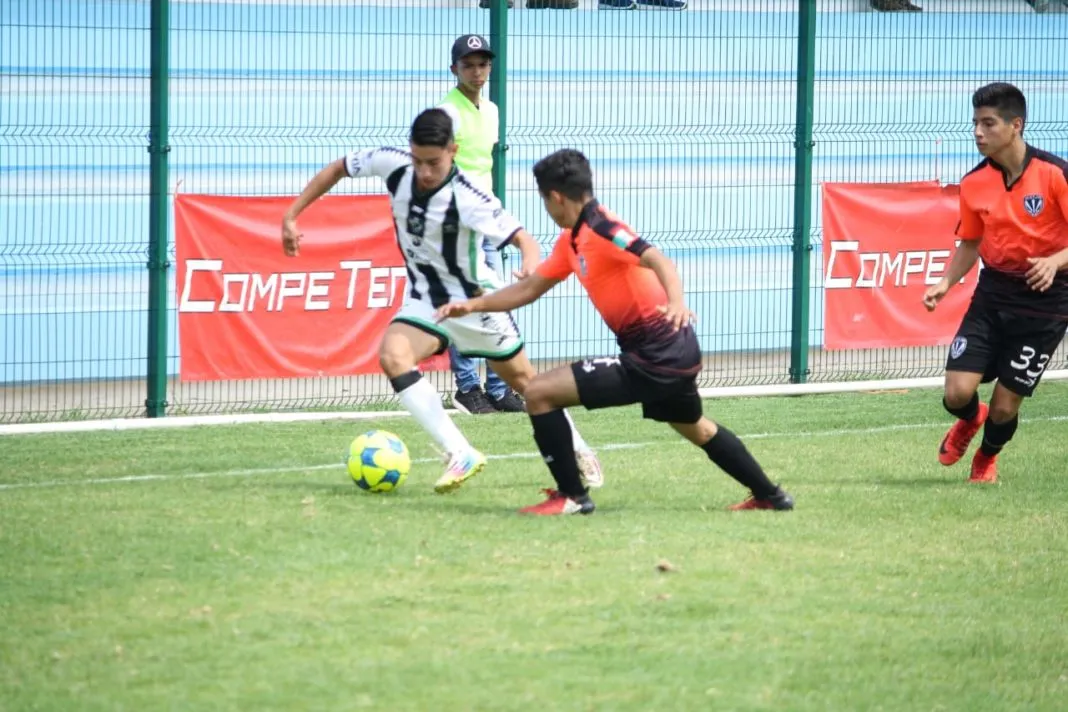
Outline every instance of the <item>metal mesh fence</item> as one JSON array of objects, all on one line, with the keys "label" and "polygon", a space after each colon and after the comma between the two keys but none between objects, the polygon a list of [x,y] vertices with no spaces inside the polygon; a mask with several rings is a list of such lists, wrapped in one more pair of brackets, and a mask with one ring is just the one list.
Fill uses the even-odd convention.
[{"label": "metal mesh fence", "polygon": [[[1062,156],[1068,152],[1068,85],[1064,63],[1051,60],[1068,39],[1067,7],[1050,7],[1050,14],[1037,14],[1025,0],[986,0],[979,2],[924,2],[925,13],[819,13],[816,38],[818,72],[815,93],[813,212],[818,215],[812,235],[818,251],[822,243],[821,185],[826,182],[895,182],[935,180],[955,184],[982,159],[975,148],[971,124],[971,95],[977,87],[992,81],[1011,81],[1027,95],[1031,116],[1024,136],[1030,143]],[[839,351],[813,349],[810,361],[813,380],[938,376],[945,365],[945,347],[928,347]],[[813,344],[823,342],[824,264],[817,251],[812,286]],[[1054,362],[1062,368],[1064,349]]]},{"label": "metal mesh fence", "polygon": [[[1068,155],[1068,86],[1061,51],[1068,37],[1068,12],[1035,13],[1024,1],[925,2],[925,12],[873,12],[869,0],[828,0],[817,5],[809,332],[792,334],[795,141],[799,4],[773,0],[725,3],[694,0],[682,11],[652,0],[621,10],[593,0],[516,3],[507,16],[507,83],[499,102],[507,117],[503,199],[546,248],[557,235],[535,191],[530,168],[539,157],[567,145],[590,157],[599,199],[678,262],[708,360],[702,386],[789,383],[791,344],[806,343],[810,381],[938,375],[944,349],[823,350],[820,185],[828,181],[958,180],[977,160],[970,138],[970,91],[983,82],[1004,79],[1018,83],[1032,102],[1028,141],[1057,154]],[[96,0],[13,0],[0,7],[0,421],[139,415],[144,412],[147,345],[149,2]],[[176,192],[247,196],[294,195],[321,166],[354,148],[405,144],[411,117],[437,102],[453,85],[448,54],[453,38],[472,31],[491,37],[490,13],[473,1],[225,3],[172,1],[170,9],[170,190]],[[182,383],[173,278],[168,323],[168,413],[359,407],[391,399],[389,384],[379,376]],[[544,365],[585,356],[613,354],[617,346],[577,285],[571,282],[517,315],[532,358]],[[379,182],[343,181],[336,192],[382,192]],[[450,372],[431,376],[443,395],[455,389]]]},{"label": "metal mesh fence", "polygon": [[[566,13],[516,13],[509,27],[509,204],[548,242],[558,234],[541,207],[530,169],[536,160],[562,146],[580,149],[593,163],[596,192],[602,202],[678,263],[690,305],[700,318],[697,327],[702,347],[710,354],[704,384],[779,382],[788,380],[794,109],[798,22],[796,11],[778,11],[779,3],[753,2],[749,12],[581,11]],[[618,348],[574,280],[550,294],[543,305],[522,315],[522,325],[541,336],[544,357],[561,359],[614,354]]]},{"label": "metal mesh fence", "polygon": [[[406,145],[411,120],[421,109],[437,104],[454,83],[449,71],[451,42],[458,36],[470,32],[489,33],[489,13],[468,2],[465,7],[421,2],[366,4],[309,1],[294,5],[174,4],[173,15],[171,176],[181,192],[232,195],[296,195],[321,167],[354,149]],[[225,381],[209,383],[173,383],[170,390],[173,412],[202,412],[229,409],[334,408],[379,403],[393,395],[385,377],[352,377],[307,379]],[[384,185],[376,179],[342,180],[333,193],[382,193]],[[453,385],[447,372],[429,375],[444,394]],[[171,336],[171,373],[179,371],[177,331]]]},{"label": "metal mesh fence", "polygon": [[[146,128],[148,124],[148,8],[109,3],[15,1],[0,6],[0,200],[0,419],[77,419],[113,413],[132,415],[143,412],[147,297],[145,275],[147,220]],[[124,380],[143,379],[135,390],[123,387]]]}]

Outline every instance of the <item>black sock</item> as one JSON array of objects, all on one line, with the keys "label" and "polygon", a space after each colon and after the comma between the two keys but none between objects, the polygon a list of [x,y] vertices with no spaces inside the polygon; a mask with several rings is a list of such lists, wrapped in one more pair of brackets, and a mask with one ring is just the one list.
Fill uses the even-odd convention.
[{"label": "black sock", "polygon": [[948,412],[959,419],[964,420],[971,421],[978,415],[979,409],[979,398],[977,393],[973,393],[972,397],[967,404],[959,408],[952,408],[946,402],[945,398],[943,398],[943,405]]},{"label": "black sock", "polygon": [[571,429],[563,410],[558,409],[543,414],[530,416],[536,443],[557,484],[558,491],[570,497],[582,497],[588,492],[582,484],[575,454]]},{"label": "black sock", "polygon": [[769,480],[760,465],[733,432],[719,425],[717,433],[701,447],[712,461],[729,475],[751,491],[756,499],[766,499],[777,493],[779,488]]},{"label": "black sock", "polygon": [[989,418],[986,422],[980,450],[987,456],[996,456],[1012,438],[1017,429],[1019,420],[1017,415],[1002,423],[996,423]]}]

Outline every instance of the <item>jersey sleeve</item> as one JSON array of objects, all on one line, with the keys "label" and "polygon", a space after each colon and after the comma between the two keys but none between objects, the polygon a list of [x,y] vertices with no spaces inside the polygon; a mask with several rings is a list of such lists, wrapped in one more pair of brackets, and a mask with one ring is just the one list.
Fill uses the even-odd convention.
[{"label": "jersey sleeve", "polygon": [[639,264],[643,253],[650,248],[651,244],[636,235],[625,225],[614,223],[598,227],[597,231],[605,240],[601,243],[603,252],[613,260],[633,265]]},{"label": "jersey sleeve", "polygon": [[1055,202],[1059,209],[1064,223],[1068,224],[1068,167],[1065,170],[1056,172],[1052,179],[1051,193]]},{"label": "jersey sleeve", "polygon": [[461,223],[466,227],[483,235],[494,248],[499,248],[507,244],[524,227],[517,219],[505,210],[497,198],[484,193],[468,183],[470,179],[462,178],[459,188],[456,192],[457,206]]},{"label": "jersey sleeve", "polygon": [[538,276],[557,281],[564,281],[573,273],[567,253],[570,248],[568,235],[564,234],[559,237],[547,259],[540,263],[536,270]]},{"label": "jersey sleeve", "polygon": [[397,169],[409,165],[411,161],[411,154],[401,149],[390,147],[376,148],[350,152],[344,157],[344,164],[347,175],[351,178],[376,176],[385,179]]},{"label": "jersey sleeve", "polygon": [[980,215],[969,206],[966,196],[966,189],[965,184],[962,184],[960,189],[959,202],[959,220],[954,233],[963,240],[977,240],[982,238],[984,233],[984,224]]},{"label": "jersey sleeve", "polygon": [[499,143],[499,110],[497,106],[491,102],[487,102],[485,107],[489,118],[486,123],[489,128],[492,138],[491,144],[495,144]]}]

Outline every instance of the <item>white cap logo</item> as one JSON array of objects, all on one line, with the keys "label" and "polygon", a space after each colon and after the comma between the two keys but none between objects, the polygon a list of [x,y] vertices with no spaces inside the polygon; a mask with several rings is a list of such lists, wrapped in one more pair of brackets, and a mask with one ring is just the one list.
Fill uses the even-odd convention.
[{"label": "white cap logo", "polygon": [[467,42],[467,46],[471,49],[481,49],[483,46],[482,40],[478,36],[473,36],[468,38]]}]

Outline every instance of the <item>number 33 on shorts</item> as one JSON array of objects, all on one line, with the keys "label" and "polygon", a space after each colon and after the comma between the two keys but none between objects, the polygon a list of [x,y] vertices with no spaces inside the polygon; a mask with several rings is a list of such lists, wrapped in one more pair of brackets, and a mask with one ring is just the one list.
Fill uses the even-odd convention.
[{"label": "number 33 on shorts", "polygon": [[1017,358],[1009,361],[1009,365],[1015,370],[1023,372],[1023,375],[1018,374],[1014,376],[1021,384],[1033,387],[1044,371],[1051,357],[1048,353],[1038,353],[1034,347],[1024,345],[1021,349]]}]

